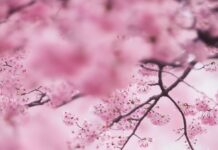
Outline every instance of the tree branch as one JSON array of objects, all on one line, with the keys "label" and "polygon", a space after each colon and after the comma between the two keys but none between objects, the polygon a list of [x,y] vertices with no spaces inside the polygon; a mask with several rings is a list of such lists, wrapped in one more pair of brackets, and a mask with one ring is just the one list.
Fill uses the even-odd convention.
[{"label": "tree branch", "polygon": [[153,108],[157,103],[159,99],[159,98],[155,100],[153,104],[149,107],[145,114],[141,117],[134,128],[132,132],[127,138],[127,139],[124,143],[122,147],[119,149],[123,150],[125,147],[127,143],[128,143],[132,136],[134,136],[141,123],[143,120]]},{"label": "tree branch", "polygon": [[173,89],[182,81],[184,80],[191,71],[194,66],[197,62],[195,61],[191,61],[193,62],[190,62],[189,66],[188,66],[180,77],[170,86],[165,90],[166,95],[167,94]]},{"label": "tree branch", "polygon": [[[132,132],[127,138],[123,145],[120,149],[123,150],[128,142],[131,138],[136,132],[138,128],[143,120],[147,115],[154,107],[160,99],[160,98],[165,96],[169,98],[174,104],[180,112],[182,116],[184,124],[184,134],[191,150],[195,150],[194,149],[188,137],[187,130],[187,126],[186,119],[182,111],[175,101],[167,94],[173,89],[181,82],[184,80],[193,68],[196,63],[197,63],[196,61],[192,61],[184,71],[182,75],[179,77],[178,77],[176,81],[167,88],[165,90],[162,78],[163,67],[165,67],[161,64],[162,65],[157,65],[159,66],[158,77],[158,85],[159,85],[161,89],[161,93],[158,95],[153,96],[151,97],[145,102],[139,105],[134,108],[129,112],[124,115],[121,115],[114,119],[110,125],[110,127],[114,125],[113,124],[118,122],[122,119],[130,115],[145,105],[150,103],[153,99],[155,101],[149,106],[147,110],[141,118],[139,118],[137,123]],[[136,119],[135,121],[137,121]]]},{"label": "tree branch", "polygon": [[160,95],[155,95],[157,96],[153,96],[148,99],[148,100],[141,104],[137,106],[127,113],[123,115],[122,114],[115,118],[109,126],[110,127],[114,125],[114,123],[116,123],[120,121],[122,119],[123,119],[128,116],[135,112],[135,111],[148,104],[152,101],[156,99],[159,99],[160,97]]},{"label": "tree branch", "polygon": [[172,98],[168,95],[165,96],[168,97],[171,101],[176,107],[180,113],[182,117],[184,129],[184,135],[186,139],[186,142],[187,140],[189,147],[192,149],[190,150],[194,150],[194,149],[190,140],[188,136],[187,127],[187,122],[184,114],[182,110],[179,106],[175,101],[176,100],[172,100],[174,99]]},{"label": "tree branch", "polygon": [[38,100],[31,102],[25,105],[28,107],[32,107],[41,105],[45,105],[44,104],[49,102],[51,100],[49,98],[45,100],[42,100],[46,97],[46,93],[42,93],[40,96],[40,98]]},{"label": "tree branch", "polygon": [[[42,93],[39,99],[39,100],[34,101],[29,103],[30,104],[26,104],[27,107],[32,107],[36,106],[43,105],[51,101],[52,100],[50,98],[45,99],[47,100],[43,100],[46,95],[45,93]],[[71,102],[79,98],[84,96],[84,94],[80,93],[76,93],[78,94],[73,95],[69,101],[64,101],[59,105],[55,107],[58,108],[70,103]]]},{"label": "tree branch", "polygon": [[167,66],[176,67],[180,67],[183,65],[175,63],[170,63],[162,61],[155,59],[144,59],[140,61],[140,63],[145,64],[154,64],[158,66]]}]

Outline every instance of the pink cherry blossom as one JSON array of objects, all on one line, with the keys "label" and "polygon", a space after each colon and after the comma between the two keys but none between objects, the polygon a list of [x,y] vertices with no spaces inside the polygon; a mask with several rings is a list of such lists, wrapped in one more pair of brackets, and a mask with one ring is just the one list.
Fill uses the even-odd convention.
[{"label": "pink cherry blossom", "polygon": [[[216,144],[217,117],[218,97],[217,90],[218,28],[218,2],[213,0],[120,0],[0,0],[0,132],[0,150],[112,150],[116,149],[125,150],[129,149],[140,150],[146,148],[153,150],[166,149],[217,149]],[[176,132],[176,136],[171,130]]]},{"label": "pink cherry blossom", "polygon": [[188,126],[188,136],[192,139],[196,137],[196,136],[204,133],[205,131],[206,133],[206,130],[202,128],[202,126],[198,123],[194,123]]},{"label": "pink cherry blossom", "polygon": [[205,101],[206,100],[201,100],[197,101],[196,105],[196,109],[199,111],[203,111],[204,112],[209,110],[210,109],[209,106]]},{"label": "pink cherry blossom", "polygon": [[218,120],[217,115],[217,110],[210,110],[206,112],[203,113],[205,114],[202,114],[201,119],[202,123],[205,124],[212,125],[210,126],[216,125]]},{"label": "pink cherry blossom", "polygon": [[180,106],[183,111],[184,115],[188,115],[186,116],[191,115],[195,115],[196,113],[195,106],[191,105],[187,103],[182,103],[184,104],[180,104]]}]

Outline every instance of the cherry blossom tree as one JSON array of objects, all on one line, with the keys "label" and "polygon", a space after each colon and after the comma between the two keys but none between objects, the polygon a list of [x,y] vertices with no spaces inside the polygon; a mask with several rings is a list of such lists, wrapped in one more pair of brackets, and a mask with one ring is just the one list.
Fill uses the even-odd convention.
[{"label": "cherry blossom tree", "polygon": [[[0,150],[70,150],[85,149],[116,150],[143,149],[160,150],[164,149],[159,138],[164,136],[164,144],[180,143],[181,149],[199,150],[215,150],[217,146],[213,132],[218,133],[218,33],[218,1],[212,0],[81,0],[0,0],[0,131]],[[178,145],[176,147],[164,146],[168,149],[180,149]]]}]

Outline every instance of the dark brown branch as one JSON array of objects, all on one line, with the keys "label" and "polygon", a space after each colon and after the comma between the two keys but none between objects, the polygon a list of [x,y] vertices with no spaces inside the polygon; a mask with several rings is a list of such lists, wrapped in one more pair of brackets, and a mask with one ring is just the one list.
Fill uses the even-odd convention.
[{"label": "dark brown branch", "polygon": [[176,107],[177,109],[180,113],[182,117],[184,129],[184,135],[186,139],[186,141],[187,141],[189,146],[191,150],[194,150],[194,147],[193,147],[191,142],[188,136],[187,127],[187,122],[184,114],[182,110],[179,106],[175,101],[176,100],[174,100],[168,95],[165,96],[168,97],[171,101]]},{"label": "dark brown branch", "polygon": [[194,149],[188,136],[187,129],[187,122],[184,114],[182,110],[179,106],[168,94],[169,91],[176,87],[179,83],[185,79],[185,78],[190,72],[196,63],[197,62],[191,62],[190,64],[180,77],[180,78],[177,79],[169,88],[165,90],[163,86],[163,82],[162,77],[160,72],[161,70],[160,68],[159,72],[159,76],[158,74],[159,82],[160,84],[159,85],[162,91],[162,92],[166,94],[165,96],[169,98],[176,107],[180,113],[182,117],[183,121],[184,129],[184,135],[186,138],[186,142],[187,140],[188,144],[191,149],[191,150],[195,150]]},{"label": "dark brown branch", "polygon": [[44,92],[40,91],[41,86],[39,86],[39,87],[28,92],[25,92],[21,94],[22,96],[25,95],[29,94],[36,91],[40,92],[42,95],[43,93]]},{"label": "dark brown branch", "polygon": [[[139,105],[133,109],[128,113],[124,115],[121,115],[114,119],[110,125],[110,127],[114,125],[113,124],[118,122],[122,119],[128,116],[129,116],[137,110],[144,106],[144,105],[149,104],[150,104],[150,102],[154,100],[154,101],[148,108],[145,114],[140,118],[134,121],[138,121],[135,127],[132,132],[127,138],[127,140],[126,140],[121,148],[121,150],[123,150],[126,145],[133,135],[135,135],[136,132],[138,128],[143,120],[147,115],[153,108],[156,105],[160,98],[165,96],[169,97],[168,93],[173,89],[181,82],[184,80],[193,68],[196,63],[195,61],[191,62],[190,63],[187,68],[186,68],[181,76],[177,78],[177,79],[172,85],[165,89],[163,83],[162,77],[163,67],[165,66],[161,65],[157,65],[159,66],[158,78],[158,82],[162,92],[158,95],[151,97],[145,102]],[[187,127],[186,120],[184,114],[182,114],[183,120],[185,119],[184,124],[185,133],[187,140],[188,143],[191,149],[194,150],[194,149],[188,137],[187,132]],[[179,108],[180,112],[182,112],[183,111]],[[179,107],[177,104],[176,102],[175,105]]]},{"label": "dark brown branch", "polygon": [[[30,104],[26,104],[27,107],[31,107],[43,105],[51,101],[50,98],[48,98],[45,100],[43,99],[47,96],[46,95],[45,93],[42,93],[39,99],[39,100],[34,101],[29,103]],[[61,105],[56,106],[56,108],[62,107],[63,106],[79,98],[84,96],[84,94],[80,93],[75,94],[74,97],[73,95],[69,101],[65,101],[60,104]]]},{"label": "dark brown branch", "polygon": [[145,64],[154,64],[158,66],[163,66],[161,67],[166,66],[176,67],[180,67],[183,65],[175,63],[170,63],[158,60],[154,59],[144,59],[140,61],[140,63]]},{"label": "dark brown branch", "polygon": [[160,84],[156,83],[150,83],[147,85],[152,86],[158,86]]},{"label": "dark brown branch", "polygon": [[137,106],[127,113],[123,115],[120,115],[114,119],[110,125],[109,124],[110,127],[114,125],[114,123],[116,123],[120,121],[122,119],[130,115],[135,112],[135,111],[148,104],[150,104],[150,102],[156,99],[159,99],[160,97],[160,95],[155,95],[157,96],[153,96],[148,99],[148,100],[141,104]]},{"label": "dark brown branch", "polygon": [[[211,98],[202,91],[201,91],[192,85],[188,82],[184,80],[182,81],[180,81],[192,89],[196,92],[202,95],[207,97],[208,99],[213,100],[212,98]],[[162,72],[170,75],[178,79],[179,77],[173,73],[168,71],[163,70]],[[143,68],[148,70],[157,72],[160,70],[156,69],[155,69],[143,66]],[[150,86],[156,86],[160,84],[157,83],[153,83],[155,84],[147,84]]]},{"label": "dark brown branch", "polygon": [[136,134],[134,134],[134,136],[141,140],[145,140],[147,138],[142,138]]},{"label": "dark brown branch", "polygon": [[160,87],[161,91],[165,91],[165,90],[162,78],[163,68],[163,66],[159,66],[158,77],[158,83]]},{"label": "dark brown branch", "polygon": [[126,145],[129,141],[131,138],[131,137],[135,135],[137,130],[139,127],[141,123],[148,114],[153,108],[157,103],[159,99],[158,97],[157,99],[155,99],[154,103],[150,105],[150,106],[146,112],[139,120],[134,128],[132,132],[127,138],[127,139],[124,143],[122,147],[119,149],[123,150],[124,149]]},{"label": "dark brown branch", "polygon": [[174,83],[165,90],[166,95],[167,94],[173,89],[182,81],[184,80],[191,71],[196,63],[198,63],[196,61],[192,61],[183,73]]},{"label": "dark brown branch", "polygon": [[51,100],[49,98],[45,100],[43,99],[46,97],[46,93],[42,93],[40,96],[40,98],[38,100],[31,102],[28,104],[25,105],[28,107],[32,107],[41,105],[45,105],[44,104],[49,102]]},{"label": "dark brown branch", "polygon": [[176,107],[180,113],[182,117],[184,129],[184,135],[186,138],[186,142],[187,140],[189,147],[192,149],[190,150],[194,150],[194,149],[190,140],[188,136],[187,129],[187,122],[184,114],[182,110],[179,106],[173,99],[173,98],[170,97],[168,93],[174,88],[182,81],[185,79],[192,69],[197,62],[194,61],[190,63],[190,64],[179,78],[170,86],[165,90],[163,87],[163,82],[162,77],[160,72],[161,70],[160,68],[159,72],[159,76],[158,74],[159,79],[160,87],[162,91],[162,92],[166,94],[165,96],[169,98],[171,101]]},{"label": "dark brown branch", "polygon": [[184,133],[175,140],[178,141],[179,141],[184,135]]},{"label": "dark brown branch", "polygon": [[9,67],[13,67],[11,65],[10,66],[6,60],[4,65],[3,63],[3,66]]}]

